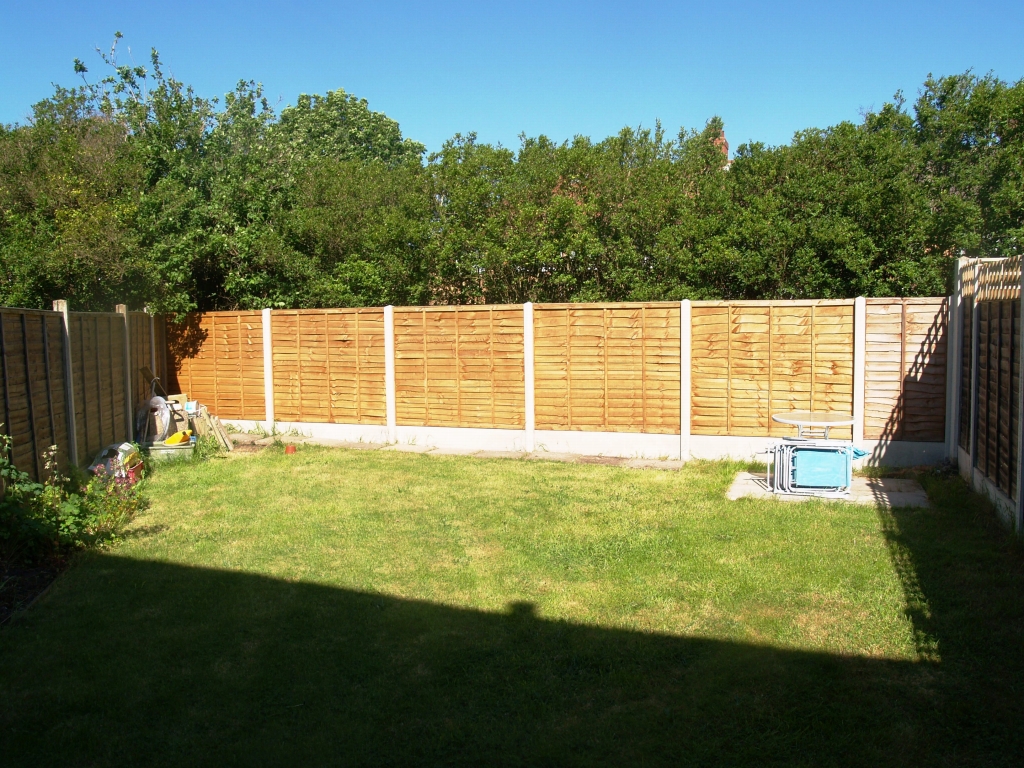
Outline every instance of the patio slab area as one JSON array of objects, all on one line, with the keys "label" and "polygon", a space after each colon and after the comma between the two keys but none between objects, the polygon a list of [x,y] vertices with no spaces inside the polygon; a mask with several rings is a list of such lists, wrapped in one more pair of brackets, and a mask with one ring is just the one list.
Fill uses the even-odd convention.
[{"label": "patio slab area", "polygon": [[[897,478],[873,478],[854,476],[850,496],[840,500],[858,504],[875,505],[892,508],[901,507],[929,507],[930,503],[926,493],[916,480]],[[785,494],[773,494],[767,484],[764,475],[755,475],[748,472],[739,472],[725,495],[730,501],[742,498],[774,498],[785,501],[806,501],[813,497]]]}]

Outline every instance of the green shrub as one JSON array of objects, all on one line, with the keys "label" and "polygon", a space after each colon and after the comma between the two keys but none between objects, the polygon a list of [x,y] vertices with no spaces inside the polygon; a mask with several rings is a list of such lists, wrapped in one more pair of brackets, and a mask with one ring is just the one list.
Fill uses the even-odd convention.
[{"label": "green shrub", "polygon": [[144,505],[144,499],[138,486],[123,484],[113,477],[87,476],[75,469],[73,479],[60,472],[55,445],[44,452],[45,479],[42,483],[36,482],[14,465],[10,458],[11,437],[0,433],[0,475],[3,481],[3,495],[0,501],[0,558],[7,562],[18,561],[60,561],[76,550],[116,538],[125,525]]}]

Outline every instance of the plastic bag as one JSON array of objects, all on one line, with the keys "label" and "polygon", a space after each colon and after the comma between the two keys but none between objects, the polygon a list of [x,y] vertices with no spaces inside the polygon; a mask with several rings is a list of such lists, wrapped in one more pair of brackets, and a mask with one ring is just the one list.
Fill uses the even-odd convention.
[{"label": "plastic bag", "polygon": [[135,445],[127,443],[113,444],[108,446],[98,453],[93,462],[88,469],[91,474],[113,477],[119,482],[133,484],[141,478],[143,461]]}]

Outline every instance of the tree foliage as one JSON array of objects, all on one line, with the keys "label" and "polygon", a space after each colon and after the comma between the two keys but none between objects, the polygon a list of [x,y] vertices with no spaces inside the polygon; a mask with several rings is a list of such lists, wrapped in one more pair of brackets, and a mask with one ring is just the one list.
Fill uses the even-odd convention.
[{"label": "tree foliage", "polygon": [[325,159],[369,161],[379,161],[392,166],[410,160],[418,160],[425,151],[424,145],[402,137],[398,123],[381,113],[371,111],[366,100],[357,98],[341,89],[327,92],[326,96],[302,94],[295,105],[282,110],[276,130],[298,158],[305,160]]},{"label": "tree foliage", "polygon": [[[0,126],[0,303],[46,307],[53,298],[68,298],[77,309],[104,309],[119,301],[174,312],[202,309],[492,302],[935,295],[947,291],[951,260],[960,254],[994,256],[1020,253],[1024,229],[1024,85],[970,73],[927,80],[910,108],[901,95],[859,122],[800,131],[787,146],[742,145],[730,163],[721,148],[722,120],[713,117],[702,130],[627,129],[599,143],[581,136],[564,143],[524,135],[517,150],[480,143],[474,135],[457,135],[432,155],[402,135],[397,123],[343,90],[305,97],[275,115],[257,83],[242,82],[221,100],[204,98],[165,73],[154,50],[148,67],[119,65],[115,43],[102,57],[109,74],[95,83],[56,91],[34,107],[28,125]],[[76,60],[75,70],[86,79],[89,70]]]}]

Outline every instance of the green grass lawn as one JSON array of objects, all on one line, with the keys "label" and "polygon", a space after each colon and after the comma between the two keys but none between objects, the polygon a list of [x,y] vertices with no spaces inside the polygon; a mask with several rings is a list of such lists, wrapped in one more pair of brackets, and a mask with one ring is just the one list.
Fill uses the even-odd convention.
[{"label": "green grass lawn", "polygon": [[580,764],[1016,765],[1024,754],[1024,558],[981,499],[967,492],[958,478],[924,477],[936,508],[890,512],[845,504],[726,501],[723,494],[738,465],[693,462],[681,472],[638,471],[611,467],[300,447],[293,457],[274,447],[261,454],[164,468],[148,484],[153,503],[117,547],[83,556],[39,603],[0,633],[0,754],[4,765]]}]

